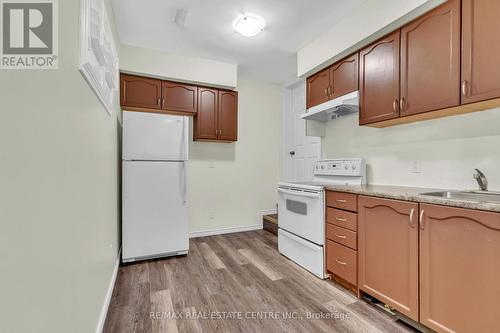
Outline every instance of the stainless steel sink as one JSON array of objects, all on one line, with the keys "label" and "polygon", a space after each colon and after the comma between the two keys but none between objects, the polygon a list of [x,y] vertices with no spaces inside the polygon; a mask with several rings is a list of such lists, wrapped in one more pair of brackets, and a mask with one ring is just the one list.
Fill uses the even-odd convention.
[{"label": "stainless steel sink", "polygon": [[468,201],[477,202],[481,202],[500,203],[500,192],[470,191],[443,191],[441,192],[435,192],[421,193],[421,195],[426,196],[436,197],[453,200]]}]

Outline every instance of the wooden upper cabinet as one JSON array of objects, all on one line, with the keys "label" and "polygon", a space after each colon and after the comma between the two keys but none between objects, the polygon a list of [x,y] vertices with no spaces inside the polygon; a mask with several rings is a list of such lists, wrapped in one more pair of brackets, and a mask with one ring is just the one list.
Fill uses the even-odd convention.
[{"label": "wooden upper cabinet", "polygon": [[192,113],[196,113],[197,108],[198,88],[197,86],[190,85],[167,81],[162,81],[162,109],[170,111]]},{"label": "wooden upper cabinet", "polygon": [[194,140],[218,140],[218,126],[217,122],[218,104],[218,89],[203,88],[201,86],[198,90],[198,111],[195,116],[194,125]]},{"label": "wooden upper cabinet", "polygon": [[460,32],[461,12],[459,0],[450,0],[416,20],[401,29],[401,82],[400,115],[404,116],[453,107],[460,105]]},{"label": "wooden upper cabinet", "polygon": [[120,81],[121,81],[120,98],[121,105],[140,108],[157,109],[161,109],[161,85],[162,87],[161,80],[147,78],[136,76],[121,74]]},{"label": "wooden upper cabinet", "polygon": [[500,67],[497,62],[500,57],[500,21],[497,14],[500,13],[500,1],[496,0],[462,0],[462,80],[462,104],[466,104],[496,98],[500,98]]},{"label": "wooden upper cabinet", "polygon": [[238,96],[237,92],[231,91],[219,91],[218,98],[218,139],[224,141],[237,141],[237,124]]},{"label": "wooden upper cabinet", "polygon": [[312,76],[307,79],[307,109],[325,102],[330,99],[329,92],[331,82],[330,79],[330,69],[328,68]]},{"label": "wooden upper cabinet", "polygon": [[420,232],[420,322],[438,332],[500,332],[500,304],[498,300],[500,292],[500,214],[473,210],[422,204],[421,209],[422,218]]},{"label": "wooden upper cabinet", "polygon": [[358,61],[359,54],[357,53],[333,65],[330,69],[330,98],[333,99],[344,95],[354,91],[358,90],[358,70],[359,66]]},{"label": "wooden upper cabinet", "polygon": [[358,196],[358,285],[360,289],[375,297],[409,317],[418,322],[418,204],[414,203],[369,197]]},{"label": "wooden upper cabinet", "polygon": [[367,124],[392,119],[399,117],[400,61],[400,31],[398,30],[371,45],[360,52],[359,58],[360,68],[359,79],[360,101],[360,124]]}]

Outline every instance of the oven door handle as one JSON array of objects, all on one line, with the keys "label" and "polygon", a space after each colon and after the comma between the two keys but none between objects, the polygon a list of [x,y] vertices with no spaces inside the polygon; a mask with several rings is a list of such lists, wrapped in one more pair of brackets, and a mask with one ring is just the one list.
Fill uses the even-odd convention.
[{"label": "oven door handle", "polygon": [[320,198],[320,193],[314,193],[298,191],[287,190],[279,188],[278,191],[279,192],[285,194],[293,195],[302,197],[315,198]]}]

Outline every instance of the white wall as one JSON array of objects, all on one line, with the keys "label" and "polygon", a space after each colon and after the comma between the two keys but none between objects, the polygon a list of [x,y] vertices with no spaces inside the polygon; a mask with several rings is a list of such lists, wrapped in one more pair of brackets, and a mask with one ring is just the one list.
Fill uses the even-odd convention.
[{"label": "white wall", "polygon": [[0,332],[65,332],[94,332],[118,254],[119,230],[118,162],[119,137],[118,107],[112,117],[107,113],[78,71],[79,49],[79,24],[80,0],[59,1],[59,70],[0,70],[0,252],[2,261],[0,267]]},{"label": "white wall", "polygon": [[239,228],[257,225],[258,212],[262,210],[274,209],[277,202],[276,189],[280,171],[280,164],[282,129],[281,115],[282,109],[282,90],[279,86],[255,81],[239,80],[237,89],[239,94],[238,131],[238,141],[231,144],[195,142],[191,142],[189,169],[190,213],[191,220],[190,231],[194,235],[210,231],[228,228]]},{"label": "white wall", "polygon": [[[327,158],[340,157],[366,157],[368,165],[368,182],[374,184],[383,184],[456,189],[478,189],[477,184],[472,177],[475,168],[479,168],[487,175],[491,190],[500,190],[500,174],[499,170],[500,160],[500,108],[475,113],[380,129],[364,127],[359,127],[357,115],[338,119],[328,123],[324,140],[324,152]],[[420,163],[422,173],[411,173],[415,160]]]},{"label": "white wall", "polygon": [[304,77],[309,76],[322,67],[329,65],[358,50],[399,27],[403,25],[442,3],[447,0],[366,0],[356,9],[349,13],[338,22],[332,22],[332,28],[322,34],[301,49],[297,55],[298,77]]},{"label": "white wall", "polygon": [[211,86],[223,87],[232,89],[236,87],[237,81],[237,65],[223,62],[200,58],[174,55],[157,50],[134,47],[122,44],[120,47],[120,70],[124,72],[149,75],[155,77],[171,79],[179,81],[199,83]]}]

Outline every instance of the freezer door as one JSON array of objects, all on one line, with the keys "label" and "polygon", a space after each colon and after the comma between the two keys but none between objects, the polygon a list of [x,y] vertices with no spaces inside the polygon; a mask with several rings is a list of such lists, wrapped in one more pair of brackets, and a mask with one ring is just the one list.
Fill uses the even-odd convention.
[{"label": "freezer door", "polygon": [[123,111],[123,160],[184,161],[188,159],[188,132],[189,119],[185,116],[178,116],[141,112],[135,112]]},{"label": "freezer door", "polygon": [[139,259],[173,255],[187,251],[189,246],[188,235],[188,213],[185,162],[163,162],[123,161],[123,194],[122,203],[123,215],[122,219],[123,261],[131,261]]}]

